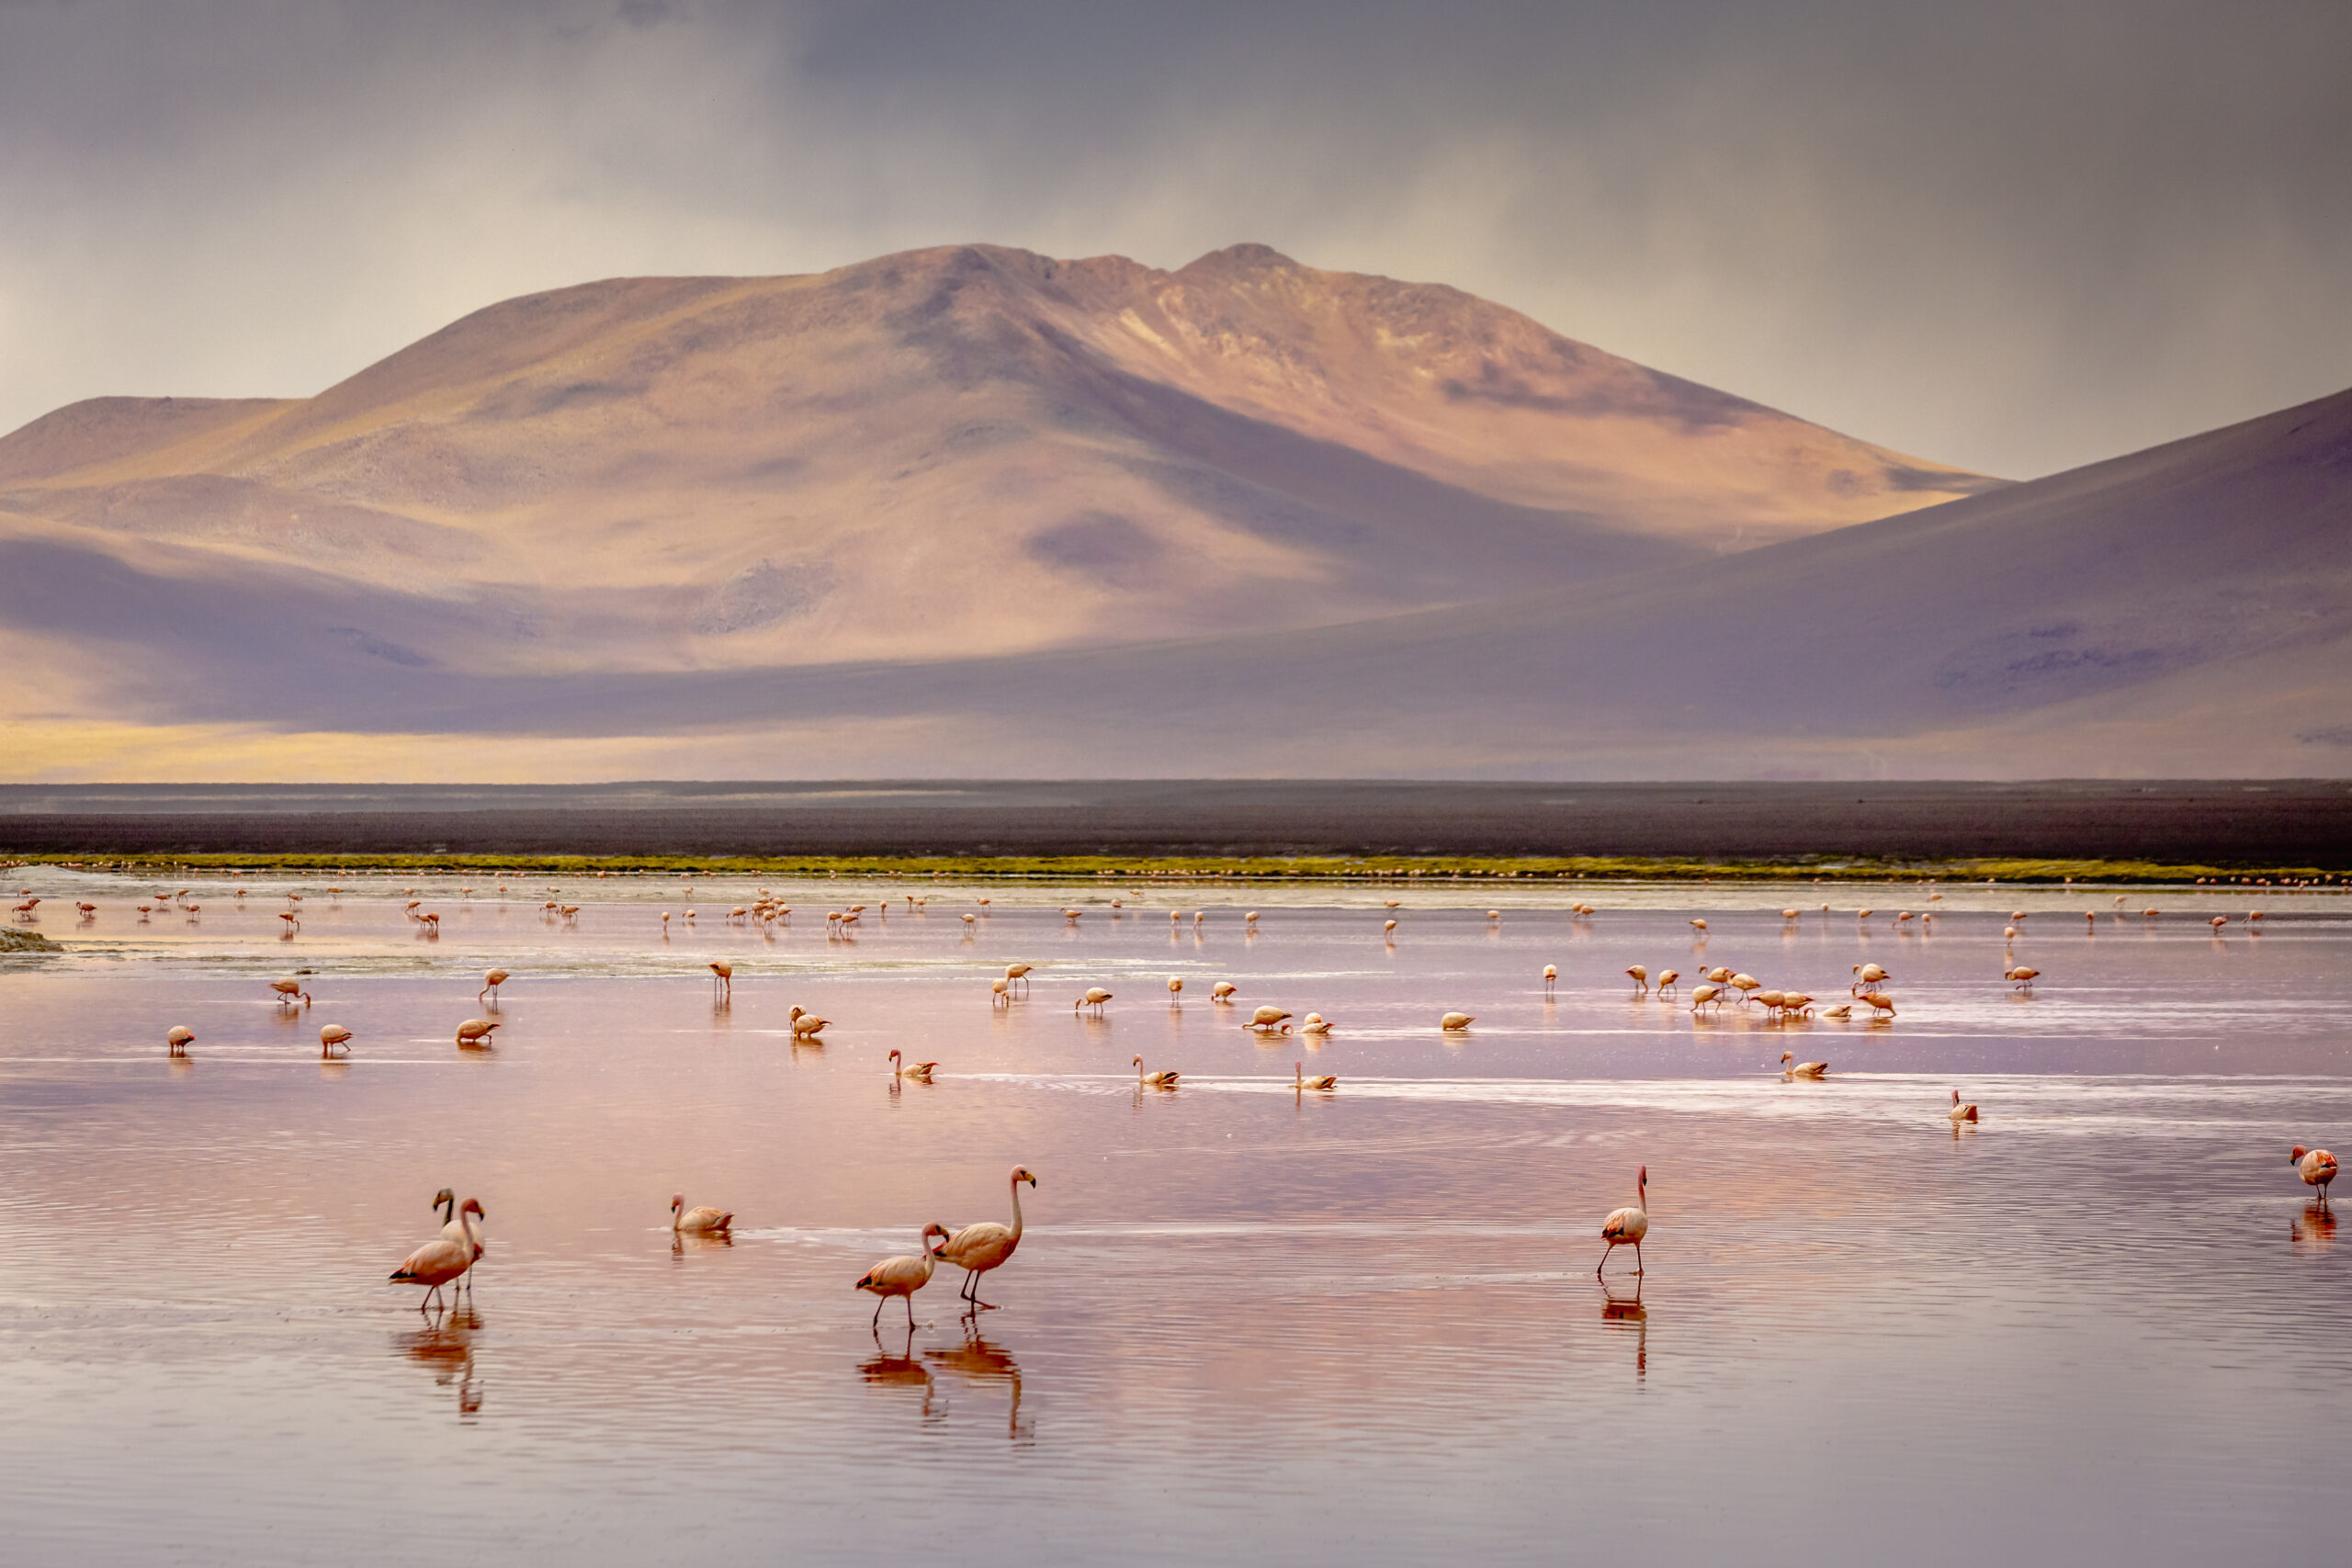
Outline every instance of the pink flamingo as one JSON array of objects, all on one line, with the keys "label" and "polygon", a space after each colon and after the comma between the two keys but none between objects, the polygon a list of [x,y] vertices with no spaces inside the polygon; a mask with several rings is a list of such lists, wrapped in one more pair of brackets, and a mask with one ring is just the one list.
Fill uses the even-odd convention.
[{"label": "pink flamingo", "polygon": [[1634,1245],[1636,1254],[1636,1276],[1644,1274],[1640,1246],[1649,1224],[1645,1210],[1646,1168],[1645,1164],[1637,1171],[1637,1204],[1612,1211],[1604,1221],[1600,1232],[1606,1244],[1603,1259],[1596,1268],[1596,1278],[1600,1278],[1606,1263],[1617,1246]]}]

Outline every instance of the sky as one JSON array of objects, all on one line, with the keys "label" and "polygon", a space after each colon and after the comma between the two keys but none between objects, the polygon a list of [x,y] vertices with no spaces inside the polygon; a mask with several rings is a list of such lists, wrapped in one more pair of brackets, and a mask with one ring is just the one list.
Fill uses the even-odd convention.
[{"label": "sky", "polygon": [[309,395],[470,310],[515,294],[617,274],[812,272],[918,245],[983,240],[1069,256],[1118,253],[1166,268],[1238,241],[1265,242],[1309,265],[1452,284],[1522,310],[1565,334],[1916,455],[2020,479],[2113,455],[2352,387],[2352,5],[2036,0],[2030,4],[1329,3],[636,0],[0,0],[0,431],[89,395]]}]

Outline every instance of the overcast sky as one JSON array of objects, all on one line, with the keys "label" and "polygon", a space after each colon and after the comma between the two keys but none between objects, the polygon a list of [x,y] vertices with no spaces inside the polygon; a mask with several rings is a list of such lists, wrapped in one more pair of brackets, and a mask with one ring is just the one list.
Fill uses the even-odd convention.
[{"label": "overcast sky", "polygon": [[1518,308],[1566,334],[1915,454],[2024,478],[2352,387],[2352,5],[2033,0],[2028,4],[1373,4],[754,3],[751,0],[549,0],[518,3],[0,0],[0,430],[96,393],[307,395],[482,303],[528,290],[617,274],[807,272],[921,244],[984,239],[1069,256],[1119,252],[1164,267],[1242,239],[1266,242],[1309,264],[1450,283]]}]

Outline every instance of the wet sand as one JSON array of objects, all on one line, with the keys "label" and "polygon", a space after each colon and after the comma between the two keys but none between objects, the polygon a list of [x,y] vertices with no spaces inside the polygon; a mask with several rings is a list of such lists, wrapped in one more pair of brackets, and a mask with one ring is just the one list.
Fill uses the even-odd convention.
[{"label": "wet sand", "polygon": [[2133,860],[2221,865],[2352,867],[2352,782],[2323,780],[1641,784],[1202,780],[1077,782],[879,781],[796,784],[643,784],[582,786],[0,785],[0,853],[65,856],[114,853],[1003,854],[1536,854],[1786,860],[1812,856],[1936,860],[1993,857]]},{"label": "wet sand", "polygon": [[[90,925],[43,923],[70,951],[0,966],[0,1345],[12,1391],[0,1524],[26,1562],[408,1562],[424,1555],[464,1562],[896,1561],[935,1551],[977,1562],[1559,1561],[1564,1550],[1643,1561],[2191,1562],[2324,1558],[2352,1519],[2327,1429],[2347,1404],[2346,1252],[2284,1159],[2291,1141],[2352,1144],[2352,927],[2335,896],[2272,897],[2258,935],[2233,896],[2165,898],[2165,917],[2081,919],[2111,897],[2036,892],[2014,948],[2000,938],[2013,895],[1952,889],[1932,931],[1776,909],[1811,889],[1630,890],[1584,922],[1520,894],[1490,922],[1475,891],[1268,900],[1255,938],[1230,905],[1112,907],[1105,888],[998,892],[983,919],[964,888],[829,941],[819,911],[900,891],[836,883],[785,888],[794,924],[764,932],[712,919],[751,891],[722,879],[684,887],[562,888],[580,917],[546,919],[538,884],[466,900],[443,878],[308,894],[296,936],[258,878],[242,911],[215,878],[198,919],[140,921],[111,896]],[[1003,1309],[961,1322],[949,1274],[874,1331],[852,1280],[924,1224],[1004,1217],[1011,1165],[1036,1170],[1023,1251],[983,1291]],[[1623,968],[1725,963],[1835,1000],[1862,961],[1892,969],[1895,1021],[1772,1024],[1635,996]],[[483,1199],[491,1249],[469,1308],[431,1318],[382,1276],[436,1224],[424,1201],[444,1183]],[[1648,1274],[1596,1282],[1597,1224],[1651,1170]],[[1217,977],[1340,1032],[1261,1043],[1204,994]],[[672,1242],[665,1202],[673,1190],[739,1211],[733,1244]],[[489,962],[511,966],[494,1051],[451,1043]],[[1013,957],[1039,964],[1028,999],[993,1010],[986,981]],[[891,1089],[892,1047],[942,1062],[939,1083]],[[1834,1065],[1824,1083],[1784,1082],[1770,1065],[1785,1048]],[[789,1043],[794,1001],[836,1020],[820,1048]],[[302,970],[316,1004],[283,1013],[263,981]],[[1980,1127],[1955,1135],[1940,1112],[1953,1086],[1984,1107]],[[1136,1089],[1134,1055],[1187,1075],[1172,1094]],[[316,1060],[318,1025],[357,1032],[347,1066]],[[2045,972],[2031,998],[1996,978],[2009,954]],[[1340,1076],[1332,1096],[1295,1093],[1291,1063]],[[405,919],[405,886],[444,916],[437,940]],[[1069,1006],[1090,983],[1116,993],[1099,1021]],[[170,1022],[198,1034],[185,1065],[163,1056]],[[708,959],[736,966],[731,1003],[713,997]],[[53,897],[109,883],[40,873]],[[1478,1015],[1462,1038],[1434,1027],[1454,1007]]]}]

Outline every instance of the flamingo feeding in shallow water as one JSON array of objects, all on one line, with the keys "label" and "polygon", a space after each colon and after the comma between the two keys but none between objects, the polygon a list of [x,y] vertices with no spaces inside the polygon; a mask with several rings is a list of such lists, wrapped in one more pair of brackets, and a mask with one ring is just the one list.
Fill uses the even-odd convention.
[{"label": "flamingo feeding in shallow water", "polygon": [[1947,1116],[1956,1129],[1962,1123],[1975,1124],[1979,1120],[1978,1107],[1973,1103],[1962,1103],[1958,1090],[1954,1089],[1951,1092],[1952,1105]]},{"label": "flamingo feeding in shallow water", "polygon": [[276,995],[277,999],[282,1006],[293,1006],[298,1000],[304,1007],[311,1005],[312,999],[302,987],[298,978],[285,978],[269,982],[270,988]]},{"label": "flamingo feeding in shallow water", "polygon": [[1304,1076],[1302,1063],[1295,1061],[1295,1083],[1297,1090],[1332,1091],[1336,1089],[1338,1080],[1335,1076],[1324,1075],[1310,1078]]},{"label": "flamingo feeding in shallow water", "polygon": [[1600,1279],[1609,1258],[1619,1245],[1633,1245],[1636,1253],[1636,1276],[1645,1273],[1640,1245],[1646,1234],[1648,1220],[1645,1209],[1646,1187],[1646,1168],[1645,1164],[1637,1171],[1637,1204],[1614,1210],[1604,1219],[1601,1234],[1606,1245],[1603,1258],[1596,1267],[1596,1277]]},{"label": "flamingo feeding in shallow water", "polygon": [[1138,1075],[1138,1086],[1161,1089],[1173,1089],[1179,1085],[1180,1074],[1174,1070],[1165,1070],[1150,1073],[1144,1072],[1142,1056],[1138,1055],[1132,1058],[1132,1064],[1136,1067]]},{"label": "flamingo feeding in shallow water", "polygon": [[345,1027],[330,1024],[321,1028],[322,1058],[324,1059],[339,1052],[347,1054],[348,1043],[353,1037],[353,1032]]},{"label": "flamingo feeding in shallow water", "polygon": [[1035,1190],[1037,1179],[1024,1167],[1015,1167],[1010,1178],[1012,1216],[1010,1226],[988,1221],[967,1225],[948,1237],[936,1251],[941,1259],[967,1269],[967,1279],[958,1294],[972,1304],[973,1310],[994,1310],[994,1304],[982,1302],[976,1296],[978,1277],[1001,1266],[1012,1258],[1022,1237],[1023,1224],[1018,1189],[1025,1181]]},{"label": "flamingo feeding in shallow water", "polygon": [[939,1255],[931,1243],[934,1235],[944,1237],[948,1235],[944,1226],[935,1222],[924,1226],[921,1256],[894,1256],[872,1267],[856,1283],[855,1288],[878,1296],[871,1326],[878,1327],[879,1312],[893,1295],[905,1301],[910,1330],[915,1325],[911,1312],[911,1295],[930,1282]]},{"label": "flamingo feeding in shallow water", "polygon": [[502,968],[493,968],[485,973],[483,988],[478,994],[477,999],[479,1003],[487,996],[494,1000],[498,987],[509,978],[509,973]]},{"label": "flamingo feeding in shallow water", "polygon": [[933,1073],[938,1064],[934,1062],[913,1063],[901,1066],[901,1052],[894,1048],[888,1055],[895,1078],[930,1084],[933,1080]]},{"label": "flamingo feeding in shallow water", "polygon": [[481,1019],[470,1019],[459,1024],[456,1032],[455,1042],[461,1046],[484,1046],[492,1043],[489,1036],[502,1024]]},{"label": "flamingo feeding in shallow water", "polygon": [[2335,1156],[2324,1149],[2307,1149],[2300,1145],[2294,1146],[2290,1156],[2303,1182],[2317,1189],[2321,1203],[2326,1203],[2328,1187],[2337,1174],[2338,1166]]},{"label": "flamingo feeding in shallow water", "polygon": [[1829,1065],[1826,1062],[1796,1062],[1792,1052],[1783,1052],[1780,1059],[1785,1077],[1817,1079],[1825,1077]]}]

